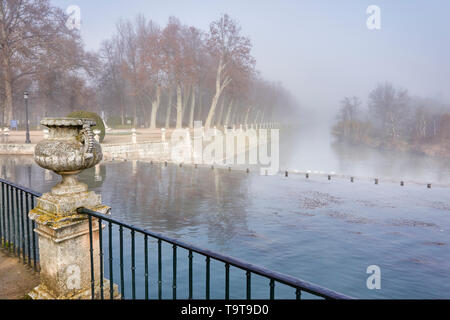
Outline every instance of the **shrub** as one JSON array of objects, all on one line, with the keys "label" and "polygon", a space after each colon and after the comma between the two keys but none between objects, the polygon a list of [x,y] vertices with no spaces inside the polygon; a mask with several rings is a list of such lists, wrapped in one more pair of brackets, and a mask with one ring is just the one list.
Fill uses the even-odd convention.
[{"label": "shrub", "polygon": [[92,127],[93,131],[94,129],[98,129],[101,131],[99,135],[100,137],[100,142],[103,142],[105,135],[105,127],[102,119],[98,114],[94,112],[84,111],[74,111],[67,115],[67,117],[78,118],[87,118],[95,120],[96,124],[96,126]]}]

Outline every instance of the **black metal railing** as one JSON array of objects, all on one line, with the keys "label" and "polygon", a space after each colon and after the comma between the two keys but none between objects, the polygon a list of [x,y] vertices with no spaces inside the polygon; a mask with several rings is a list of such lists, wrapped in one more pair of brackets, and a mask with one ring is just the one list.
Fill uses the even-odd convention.
[{"label": "black metal railing", "polygon": [[34,268],[35,272],[39,270],[38,259],[38,247],[37,238],[34,231],[35,226],[35,222],[28,218],[28,212],[34,207],[36,199],[41,196],[41,194],[27,188],[5,180],[0,179],[1,188],[0,229],[0,247],[8,251],[12,254],[16,256],[29,266]]},{"label": "black metal railing", "polygon": [[[274,299],[283,294],[282,298],[304,299],[303,293],[316,297],[328,299],[352,299],[350,297],[291,276],[286,275],[225,255],[130,225],[114,219],[109,216],[81,207],[77,212],[87,215],[89,224],[91,275],[91,294],[93,298],[113,298],[115,295],[113,283],[117,283],[122,299],[175,299],[179,298],[194,299],[250,299],[255,298]],[[28,213],[35,205],[36,199],[43,194],[0,178],[1,189],[0,246],[39,272],[37,237],[34,232],[35,222],[28,218]],[[104,281],[98,281],[105,278],[109,279],[109,285],[104,288]],[[94,237],[94,229],[98,229],[98,242]],[[100,285],[100,293],[96,293],[95,283]],[[98,252],[98,260],[93,256]],[[92,247],[98,243],[98,248]],[[95,279],[96,273],[100,279]]]},{"label": "black metal railing", "polygon": [[[223,284],[219,285],[223,290],[222,295],[215,298],[230,300],[231,268],[237,269],[239,273],[243,273],[245,286],[243,297],[234,296],[239,299],[252,299],[252,293],[253,277],[258,276],[266,280],[267,298],[276,299],[276,283],[292,288],[292,298],[300,299],[303,293],[307,293],[313,296],[328,299],[352,299],[350,297],[320,286],[296,278],[263,268],[229,256],[203,249],[195,245],[180,241],[121,222],[103,214],[82,207],[77,212],[88,215],[89,223],[91,251],[91,272],[92,296],[96,298],[94,286],[96,282],[100,284],[100,298],[114,298],[114,292],[113,286],[109,284],[109,292],[104,293],[103,282],[94,278],[94,268],[99,268],[100,280],[104,274],[103,266],[104,254],[108,255],[107,271],[109,275],[110,284],[114,281],[118,272],[118,281],[122,298],[129,298],[125,291],[127,283],[132,292],[128,292],[132,299],[137,299],[137,285],[136,276],[143,282],[142,299],[150,299],[149,242],[152,238],[155,243],[153,252],[155,256],[154,279],[155,298],[162,299],[164,286],[163,275],[163,267],[171,269],[171,279],[167,279],[165,284],[169,285],[171,293],[168,298],[177,299],[179,290],[178,277],[181,272],[186,275],[183,279],[186,284],[183,291],[183,299],[194,299],[194,259],[196,255],[204,258],[203,262],[197,263],[197,269],[202,269],[203,273],[197,270],[196,275],[202,274],[195,279],[195,283],[200,282],[204,284],[202,295],[196,295],[201,299],[211,299],[212,285],[218,285],[217,281],[220,270],[216,268],[215,278],[212,277],[211,268],[212,262],[222,263]],[[98,250],[100,262],[98,266],[94,266],[93,229],[98,227],[99,233]],[[184,250],[187,268],[178,271],[178,266],[181,250]],[[124,238],[127,233],[130,253],[127,257],[130,261],[126,267],[124,255],[126,244]],[[117,252],[119,257],[114,258],[114,249],[117,245],[114,239],[118,240],[119,251]],[[141,277],[137,273],[137,257],[140,257]],[[142,244],[140,254],[136,255],[138,241]],[[258,291],[264,290],[264,284],[259,280]],[[162,257],[163,253],[169,254],[169,258],[164,261]],[[169,246],[169,252],[163,250],[163,245]],[[239,277],[235,277],[233,284],[237,283]],[[108,230],[104,236],[102,229]],[[125,279],[127,270],[129,277]],[[108,244],[104,245],[105,239]],[[215,294],[219,294],[216,289]]]}]

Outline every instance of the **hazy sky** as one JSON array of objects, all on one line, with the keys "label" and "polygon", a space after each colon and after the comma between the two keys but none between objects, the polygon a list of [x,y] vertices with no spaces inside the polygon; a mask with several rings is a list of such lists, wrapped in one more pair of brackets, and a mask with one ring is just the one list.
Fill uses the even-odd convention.
[{"label": "hazy sky", "polygon": [[[446,0],[371,0],[307,0],[303,1],[273,0],[228,0],[224,1],[204,0],[94,0],[51,0],[53,4],[65,9],[70,5],[78,5],[81,10],[82,25],[81,30],[87,49],[97,50],[101,42],[114,33],[116,23],[121,17],[132,19],[141,13],[161,25],[165,24],[170,16],[177,16],[182,23],[192,25],[206,31],[210,22],[226,12],[241,24],[243,34],[251,39],[254,47],[253,52],[257,62],[257,68],[266,79],[281,82],[294,94],[305,109],[315,110],[326,119],[335,111],[340,99],[347,95],[358,95],[365,101],[369,91],[379,82],[388,81],[408,89],[412,94],[443,98],[450,102],[449,78],[450,71],[450,1]],[[369,30],[366,26],[368,5],[378,5],[381,10],[381,30]]]}]

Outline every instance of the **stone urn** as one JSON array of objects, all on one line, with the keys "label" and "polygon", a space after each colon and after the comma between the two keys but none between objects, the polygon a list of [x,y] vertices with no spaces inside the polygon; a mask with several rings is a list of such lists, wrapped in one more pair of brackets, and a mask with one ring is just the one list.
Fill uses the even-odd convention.
[{"label": "stone urn", "polygon": [[[45,126],[49,129],[48,138],[38,143],[35,148],[34,157],[37,164],[46,169],[51,170],[62,176],[62,181],[51,189],[51,193],[47,193],[38,199],[38,204],[32,211],[33,218],[37,218],[37,215],[47,214],[51,213],[59,217],[76,215],[76,209],[80,207],[85,207],[105,213],[110,209],[101,205],[100,196],[88,191],[87,185],[78,181],[77,176],[82,170],[90,168],[96,165],[101,161],[103,157],[100,144],[95,139],[91,127],[96,125],[94,120],[90,119],[68,118],[46,118],[41,121],[41,125]],[[55,219],[46,219],[51,223],[55,223]]]},{"label": "stone urn", "polygon": [[[62,181],[46,193],[37,199],[36,205],[29,213],[29,217],[37,223],[34,231],[38,236],[39,245],[40,285],[32,290],[28,295],[34,299],[84,299],[99,298],[101,290],[108,292],[113,285],[114,298],[120,298],[118,287],[107,279],[102,279],[103,267],[99,249],[100,231],[105,226],[99,220],[77,212],[77,209],[82,207],[108,215],[110,208],[101,203],[101,196],[88,189],[87,185],[78,181],[77,174],[83,170],[97,165],[102,159],[101,147],[94,137],[91,127],[96,123],[90,119],[64,118],[48,118],[42,120],[41,124],[49,129],[49,137],[38,143],[35,148],[35,160],[41,167],[53,171],[62,177]],[[96,283],[91,282],[93,274]]]}]

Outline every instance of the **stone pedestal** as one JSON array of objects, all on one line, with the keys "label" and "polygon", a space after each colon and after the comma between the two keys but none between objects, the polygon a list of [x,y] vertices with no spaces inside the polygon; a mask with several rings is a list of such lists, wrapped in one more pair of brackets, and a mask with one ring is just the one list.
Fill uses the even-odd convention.
[{"label": "stone pedestal", "polygon": [[[59,118],[61,119],[45,119],[40,123],[50,128],[49,138],[40,142],[35,148],[35,160],[41,167],[53,171],[62,176],[62,181],[38,199],[36,207],[29,212],[29,217],[36,222],[35,231],[39,240],[39,251],[41,284],[30,292],[29,296],[34,299],[96,299],[101,298],[101,284],[103,284],[103,298],[110,298],[110,285],[113,285],[113,299],[120,298],[117,285],[111,283],[106,279],[101,279],[100,275],[103,267],[100,262],[99,235],[100,226],[97,219],[91,218],[92,223],[90,228],[88,215],[77,214],[77,209],[82,207],[108,215],[110,208],[101,203],[101,197],[88,189],[87,185],[79,182],[76,175],[83,170],[97,165],[102,159],[101,147],[92,134],[90,126],[96,124],[92,120],[82,119]],[[94,287],[94,296],[92,296],[92,283]],[[93,270],[91,266],[91,256],[93,261]],[[92,257],[91,254],[91,239],[92,241]],[[92,281],[92,271],[94,276]]]},{"label": "stone pedestal", "polygon": [[[92,299],[89,224],[87,219],[81,217],[79,221],[74,220],[50,226],[39,222],[35,231],[39,236],[40,260],[41,272],[40,270],[41,284],[30,292],[28,295],[34,299]],[[100,281],[100,269],[104,267],[100,265],[99,246],[99,232],[98,221],[93,219],[92,225],[94,272],[94,299],[99,299],[101,290]],[[110,298],[110,284],[109,280],[103,279],[103,286],[104,298]],[[113,285],[114,297],[116,299],[120,297],[117,285]]]},{"label": "stone pedestal", "polygon": [[[35,231],[39,237],[39,251],[41,284],[28,294],[34,299],[92,299],[91,282],[91,266],[89,221],[86,215],[77,214],[75,209],[81,206],[100,212],[105,213],[109,212],[109,207],[102,205],[100,196],[93,192],[84,191],[76,193],[59,195],[48,193],[39,198],[36,207],[28,214],[36,223]],[[100,265],[99,246],[99,224],[97,219],[92,218],[92,242],[94,266],[95,298],[100,298],[100,270],[104,266]],[[110,282],[103,278],[104,298],[110,298],[109,290]],[[114,298],[120,298],[117,285],[114,285]]]}]

